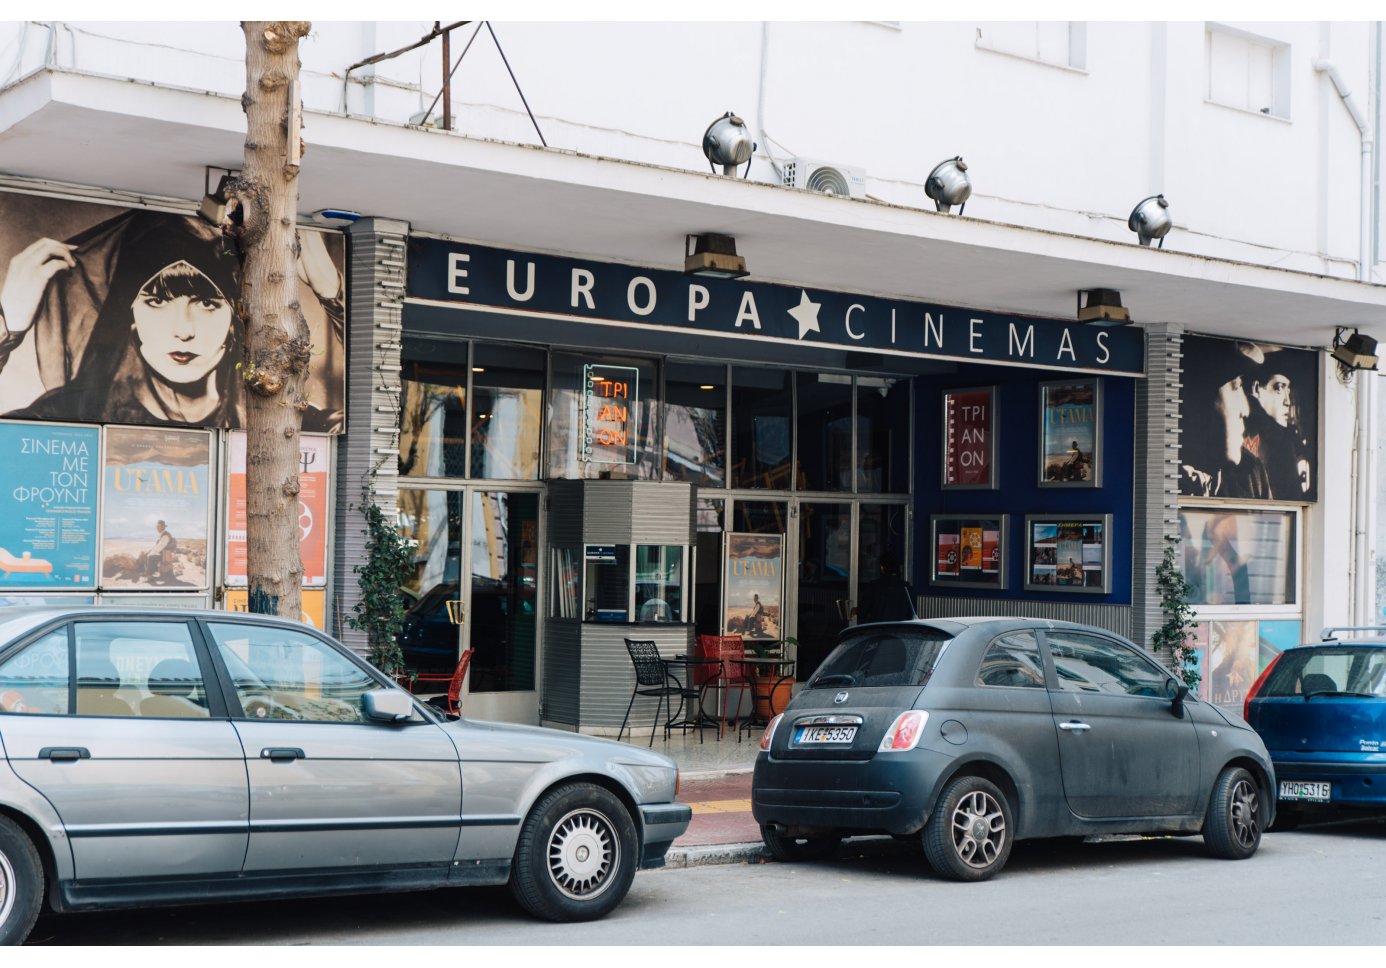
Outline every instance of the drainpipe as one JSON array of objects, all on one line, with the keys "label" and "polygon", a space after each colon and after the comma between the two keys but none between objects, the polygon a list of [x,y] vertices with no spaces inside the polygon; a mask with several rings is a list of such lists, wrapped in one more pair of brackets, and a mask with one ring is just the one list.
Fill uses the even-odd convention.
[{"label": "drainpipe", "polygon": [[[1377,378],[1369,371],[1358,371],[1356,378],[1356,437],[1354,449],[1354,478],[1352,620],[1359,625],[1375,625],[1375,577],[1372,559],[1372,543],[1375,527],[1375,489],[1376,463],[1374,449]],[[1372,236],[1372,163],[1374,146],[1370,125],[1334,63],[1326,58],[1313,61],[1314,70],[1327,75],[1359,131],[1361,150],[1359,256],[1358,280],[1364,283],[1371,282]]]},{"label": "drainpipe", "polygon": [[768,51],[768,22],[761,22],[761,42],[756,123],[761,145],[765,148],[765,154],[775,174],[775,184],[783,183],[783,171],[773,156],[770,145],[771,141],[766,132],[765,117],[765,109]]}]

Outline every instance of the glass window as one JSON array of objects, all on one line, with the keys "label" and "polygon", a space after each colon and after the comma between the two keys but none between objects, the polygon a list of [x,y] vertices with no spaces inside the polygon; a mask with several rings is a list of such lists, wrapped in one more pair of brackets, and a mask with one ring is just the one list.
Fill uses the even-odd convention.
[{"label": "glass window", "polygon": [[910,489],[909,468],[911,422],[911,385],[910,380],[857,376],[857,440],[857,491],[864,493],[908,493]]},{"label": "glass window", "polygon": [[1043,688],[1045,684],[1043,666],[1035,633],[1028,631],[1019,631],[1000,636],[989,645],[980,665],[977,677],[977,685],[1032,688]]},{"label": "glass window", "polygon": [[476,651],[471,664],[470,691],[527,691],[535,689],[537,626],[537,574],[539,494],[531,492],[478,492],[471,494],[471,597],[467,619],[470,646]]},{"label": "glass window", "polygon": [[1210,24],[1207,29],[1207,100],[1245,111],[1283,118],[1289,118],[1289,90],[1290,46],[1274,40],[1250,34],[1239,29]]},{"label": "glass window", "polygon": [[1097,636],[1061,630],[1049,630],[1045,635],[1053,658],[1060,691],[1066,691],[1167,698],[1173,695],[1174,681],[1170,675],[1147,658],[1134,650],[1114,641]]},{"label": "glass window", "polygon": [[77,710],[78,715],[169,718],[209,718],[208,699],[188,626],[180,622],[79,622],[74,624],[76,642]]},{"label": "glass window", "polygon": [[366,722],[361,699],[364,692],[383,687],[363,669],[314,636],[278,627],[214,623],[208,625],[232,680],[246,719],[327,722]]},{"label": "glass window", "polygon": [[467,344],[454,341],[429,340],[405,340],[402,353],[399,475],[414,477],[462,477],[465,472],[466,395],[468,364]]},{"label": "glass window", "polygon": [[798,488],[815,491],[852,491],[852,377],[844,374],[796,373],[797,390]]},{"label": "glass window", "polygon": [[629,604],[630,548],[624,545],[587,545],[585,549],[586,564],[584,590],[587,600],[584,614],[587,621],[624,623],[630,621]]},{"label": "glass window", "polygon": [[471,477],[489,479],[533,480],[538,478],[545,370],[545,352],[539,349],[479,343],[474,346],[472,370],[473,401],[471,467]]},{"label": "glass window", "polygon": [[581,583],[580,560],[581,550],[577,548],[551,548],[552,594],[550,604],[550,615],[555,618],[582,618],[582,613],[580,609]]},{"label": "glass window", "polygon": [[1285,653],[1257,695],[1265,697],[1286,697],[1324,692],[1335,693],[1348,693],[1360,696],[1386,698],[1386,649],[1356,648],[1339,648],[1331,646],[1318,646],[1314,648]]},{"label": "glass window", "polygon": [[683,548],[679,546],[636,545],[636,585],[635,589],[637,622],[682,622],[684,586],[683,575]]},{"label": "glass window", "polygon": [[[580,356],[555,353],[552,358],[552,402],[549,409],[547,477],[567,479],[631,479],[654,480],[659,478],[659,435],[657,429],[657,376],[654,364],[647,360],[589,355]],[[613,463],[579,460],[583,415],[587,400],[584,387],[585,367],[602,364],[636,369],[638,374],[626,405],[626,433],[635,435],[635,461],[631,463]]]},{"label": "glass window", "polygon": [[989,22],[979,25],[975,43],[977,48],[1008,54],[1046,64],[1083,70],[1086,66],[1086,24],[1082,22],[1048,21],[1044,22]]},{"label": "glass window", "polygon": [[694,482],[699,488],[725,487],[727,380],[726,366],[671,363],[666,367],[664,432],[665,448],[665,479]]},{"label": "glass window", "polygon": [[880,686],[922,685],[927,681],[944,646],[952,638],[944,632],[928,628],[914,630],[887,629],[867,631],[849,636],[831,652],[813,678],[810,687],[853,686],[857,687]]},{"label": "glass window", "polygon": [[742,488],[790,489],[791,437],[791,374],[787,371],[734,366],[732,400],[732,486]]},{"label": "glass window", "polygon": [[1195,605],[1280,605],[1296,603],[1297,568],[1296,511],[1206,510],[1183,508],[1179,512],[1181,537],[1182,571],[1190,586],[1189,603]]},{"label": "glass window", "polygon": [[421,673],[444,674],[454,671],[459,655],[458,609],[461,599],[460,575],[462,528],[461,492],[401,488],[397,500],[398,529],[411,551],[413,571],[400,590],[405,613],[403,628],[398,640],[407,666]]},{"label": "glass window", "polygon": [[736,500],[734,504],[734,531],[743,533],[787,535],[787,522],[788,518],[787,501],[758,501]]},{"label": "glass window", "polygon": [[66,715],[69,711],[69,658],[67,629],[60,629],[43,636],[0,665],[0,713],[20,713]]}]

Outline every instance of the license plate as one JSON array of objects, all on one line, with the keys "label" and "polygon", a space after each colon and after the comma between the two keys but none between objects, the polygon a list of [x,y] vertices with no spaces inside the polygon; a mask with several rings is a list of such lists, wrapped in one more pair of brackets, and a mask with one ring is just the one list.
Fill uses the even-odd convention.
[{"label": "license plate", "polygon": [[806,726],[799,729],[795,740],[796,744],[849,744],[853,742],[857,728],[856,726]]},{"label": "license plate", "polygon": [[1313,782],[1281,781],[1279,785],[1279,800],[1292,800],[1330,802],[1331,783],[1327,782]]}]

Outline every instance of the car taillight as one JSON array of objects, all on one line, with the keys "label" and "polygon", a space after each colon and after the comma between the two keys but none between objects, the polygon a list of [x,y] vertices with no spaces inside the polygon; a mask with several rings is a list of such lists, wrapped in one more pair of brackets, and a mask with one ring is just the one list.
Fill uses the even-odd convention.
[{"label": "car taillight", "polygon": [[759,748],[763,751],[768,751],[776,728],[783,717],[783,714],[776,714],[769,722],[765,728],[761,739]]},{"label": "car taillight", "polygon": [[681,778],[680,771],[676,768],[675,784],[674,799],[677,799],[680,790]]},{"label": "car taillight", "polygon": [[1246,695],[1244,702],[1243,719],[1250,723],[1249,710],[1252,699],[1256,697],[1265,682],[1283,656],[1278,654],[1257,678]]},{"label": "car taillight", "polygon": [[928,718],[928,712],[912,710],[900,714],[887,731],[878,749],[883,752],[907,751],[916,747]]}]

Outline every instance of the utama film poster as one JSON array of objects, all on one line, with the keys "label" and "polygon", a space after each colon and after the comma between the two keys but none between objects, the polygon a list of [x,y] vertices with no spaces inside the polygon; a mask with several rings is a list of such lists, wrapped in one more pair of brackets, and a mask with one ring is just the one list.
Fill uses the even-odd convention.
[{"label": "utama film poster", "polygon": [[100,430],[92,427],[11,423],[0,425],[0,501],[5,510],[0,516],[0,589],[79,589],[95,587],[96,535]]}]

